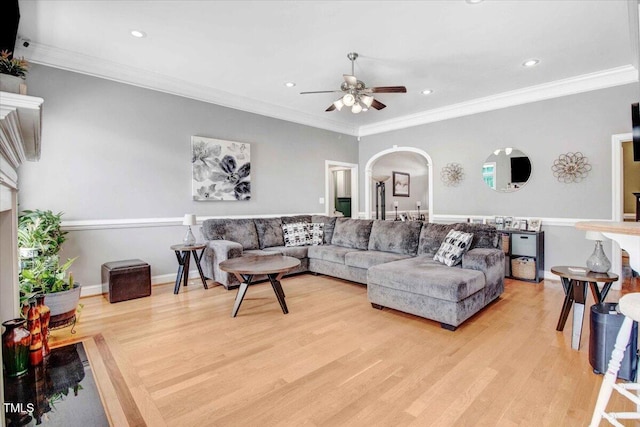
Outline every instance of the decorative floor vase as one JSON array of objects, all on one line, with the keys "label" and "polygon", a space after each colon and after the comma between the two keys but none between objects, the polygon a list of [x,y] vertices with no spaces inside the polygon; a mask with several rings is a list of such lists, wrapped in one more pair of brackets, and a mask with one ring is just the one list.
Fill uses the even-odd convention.
[{"label": "decorative floor vase", "polygon": [[2,336],[2,350],[3,364],[5,367],[5,372],[8,377],[17,377],[27,373],[29,362],[29,352],[31,340],[31,334],[24,326],[26,319],[13,319],[1,323],[6,329]]},{"label": "decorative floor vase", "polygon": [[27,319],[27,326],[31,336],[31,342],[29,354],[29,361],[32,367],[39,365],[43,362],[42,347],[42,339],[40,318],[40,314],[35,301],[31,301]]},{"label": "decorative floor vase", "polygon": [[48,356],[50,352],[49,343],[48,345],[49,335],[50,309],[47,305],[44,304],[45,294],[38,294],[36,297],[36,306],[38,309],[40,316],[40,321],[42,341],[42,351],[43,357]]}]

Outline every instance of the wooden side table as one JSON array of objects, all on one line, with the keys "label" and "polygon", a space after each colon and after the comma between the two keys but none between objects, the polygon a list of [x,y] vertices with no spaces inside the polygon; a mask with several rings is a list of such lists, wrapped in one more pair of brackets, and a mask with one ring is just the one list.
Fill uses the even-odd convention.
[{"label": "wooden side table", "polygon": [[[200,262],[204,252],[206,244],[197,244],[192,245],[178,244],[170,246],[170,249],[175,251],[179,266],[173,294],[178,294],[180,288],[181,278],[185,287],[188,285],[188,280],[190,265],[190,260],[192,253],[196,264],[200,277],[205,289],[208,289],[207,283],[202,271]],[[200,254],[198,254],[197,250],[200,250]]]},{"label": "wooden side table", "polygon": [[[564,302],[556,330],[562,331],[566,323],[569,312],[573,306],[572,348],[578,350],[580,346],[581,335],[585,305],[587,297],[587,288],[590,288],[596,304],[603,302],[613,283],[618,280],[619,276],[613,273],[597,273],[589,271],[589,269],[585,267],[556,266],[551,268],[551,272],[560,276],[565,294]],[[597,288],[599,283],[603,283],[602,289]]]}]

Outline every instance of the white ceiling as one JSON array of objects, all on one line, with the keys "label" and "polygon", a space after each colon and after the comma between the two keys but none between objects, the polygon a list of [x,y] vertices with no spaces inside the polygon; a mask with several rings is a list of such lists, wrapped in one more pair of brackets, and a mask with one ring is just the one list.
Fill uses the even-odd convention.
[{"label": "white ceiling", "polygon": [[[27,49],[20,45],[16,53],[38,63],[134,84],[261,114],[353,135],[366,135],[507,106],[638,81],[638,9],[637,0],[523,1],[486,0],[476,5],[463,0],[425,1],[50,1],[20,0],[21,19],[18,36],[31,42]],[[355,115],[348,110],[323,112],[340,95],[336,94],[299,95],[303,91],[339,89],[343,74],[351,74],[347,52],[359,52],[355,74],[369,86],[406,85],[407,94],[380,94],[375,97],[388,107]],[[539,58],[541,64],[530,69],[520,65],[528,58]],[[146,32],[147,37],[138,40],[130,35],[132,28]],[[427,87],[435,92],[427,97],[420,92]],[[293,89],[283,86],[288,80],[297,83]]]}]

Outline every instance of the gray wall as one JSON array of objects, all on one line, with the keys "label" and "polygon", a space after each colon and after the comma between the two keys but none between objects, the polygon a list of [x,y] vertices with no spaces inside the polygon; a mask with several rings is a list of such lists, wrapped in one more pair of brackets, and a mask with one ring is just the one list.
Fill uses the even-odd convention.
[{"label": "gray wall", "polygon": [[[611,186],[611,135],[631,132],[630,104],[638,100],[638,85],[627,85],[518,106],[365,137],[360,142],[361,183],[364,175],[364,166],[373,155],[394,145],[415,147],[425,150],[431,157],[434,165],[433,202],[431,213],[438,215],[494,215],[520,217],[559,218],[611,219]],[[532,164],[532,177],[525,187],[514,193],[498,193],[487,187],[482,180],[481,169],[485,160],[496,148],[513,147],[521,150],[530,157]],[[572,264],[583,264],[593,249],[593,242],[584,240],[583,234],[570,227],[549,226],[543,222],[546,238],[546,271],[553,265]],[[557,181],[551,170],[552,163],[561,153],[581,151],[589,160],[593,168],[586,180],[576,184],[564,184]],[[459,162],[465,170],[465,179],[458,187],[445,187],[440,178],[440,171],[448,162]],[[604,244],[610,256],[610,245]]]},{"label": "gray wall", "polygon": [[[355,138],[335,133],[102,79],[43,66],[34,65],[29,75],[29,93],[44,98],[42,146],[42,156],[39,162],[24,164],[19,171],[20,188],[19,210],[40,208],[64,212],[65,221],[89,220],[89,226],[70,233],[63,255],[79,257],[73,268],[75,277],[85,285],[100,283],[100,265],[107,261],[138,257],[150,263],[153,276],[174,273],[177,267],[174,255],[167,246],[181,241],[185,231],[183,226],[117,229],[101,228],[96,221],[119,219],[172,218],[190,213],[202,216],[284,214],[324,212],[318,198],[324,196],[324,176],[325,160],[357,163],[358,146]],[[191,167],[190,138],[197,135],[251,144],[252,172],[252,200],[244,202],[194,202],[191,198]]]}]

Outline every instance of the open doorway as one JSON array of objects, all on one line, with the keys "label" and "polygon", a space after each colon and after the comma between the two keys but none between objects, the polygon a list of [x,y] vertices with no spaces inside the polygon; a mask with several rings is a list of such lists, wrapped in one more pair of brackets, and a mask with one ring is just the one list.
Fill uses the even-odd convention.
[{"label": "open doorway", "polygon": [[389,176],[387,184],[390,189],[395,189],[393,178],[394,174],[403,174],[400,176],[408,176],[408,190],[400,193],[393,191],[387,192],[387,199],[384,204],[385,208],[394,209],[386,213],[386,218],[395,219],[395,209],[397,205],[399,214],[407,215],[408,219],[421,218],[429,222],[433,216],[433,164],[430,156],[424,151],[418,148],[393,146],[392,148],[382,151],[372,156],[368,161],[365,168],[365,218],[371,218],[375,208],[373,204],[375,186],[373,182],[374,174]]},{"label": "open doorway", "polygon": [[[620,222],[625,220],[625,214],[624,193],[627,191],[624,184],[625,180],[624,175],[624,157],[623,144],[633,140],[631,132],[624,134],[617,134],[612,136],[612,220]],[[612,266],[611,271],[623,278],[626,276],[623,267],[623,252],[620,246],[617,242],[613,241],[612,252]],[[621,280],[613,283],[612,289],[620,289],[623,281]]]},{"label": "open doorway", "polygon": [[331,216],[343,216],[347,217],[358,218],[359,214],[358,197],[358,165],[356,164],[327,160],[325,162],[325,214]]}]

